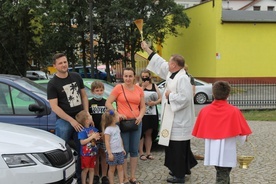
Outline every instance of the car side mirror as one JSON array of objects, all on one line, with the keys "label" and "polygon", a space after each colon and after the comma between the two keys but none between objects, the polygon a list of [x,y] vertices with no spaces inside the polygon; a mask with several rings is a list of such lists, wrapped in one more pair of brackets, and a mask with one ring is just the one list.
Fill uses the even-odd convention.
[{"label": "car side mirror", "polygon": [[44,107],[42,106],[36,105],[38,104],[30,104],[29,107],[29,111],[34,112],[38,112],[36,111],[40,112],[44,111]]}]

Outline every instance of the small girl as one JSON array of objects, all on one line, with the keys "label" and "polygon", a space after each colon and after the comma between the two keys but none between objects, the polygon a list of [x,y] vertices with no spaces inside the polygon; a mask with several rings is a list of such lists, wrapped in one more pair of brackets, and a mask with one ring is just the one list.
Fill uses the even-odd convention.
[{"label": "small girl", "polygon": [[102,125],[104,132],[104,139],[106,147],[106,157],[107,163],[109,166],[108,175],[110,183],[110,184],[114,184],[114,173],[117,167],[117,171],[119,179],[119,183],[123,184],[123,178],[124,180],[123,172],[124,156],[126,153],[124,149],[122,138],[121,138],[119,126],[115,123],[119,123],[119,117],[117,112],[112,110],[106,110],[104,114],[103,112],[102,119]]}]

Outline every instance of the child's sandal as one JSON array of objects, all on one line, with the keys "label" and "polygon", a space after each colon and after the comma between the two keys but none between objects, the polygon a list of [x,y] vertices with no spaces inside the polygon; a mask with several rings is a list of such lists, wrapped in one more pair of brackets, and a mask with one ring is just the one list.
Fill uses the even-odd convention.
[{"label": "child's sandal", "polygon": [[131,179],[129,180],[130,184],[142,184],[140,182],[135,179]]},{"label": "child's sandal", "polygon": [[145,157],[150,160],[154,160],[154,157],[150,154]]},{"label": "child's sandal", "polygon": [[147,157],[143,154],[141,155],[140,156],[140,160],[144,160],[143,161],[147,160]]}]

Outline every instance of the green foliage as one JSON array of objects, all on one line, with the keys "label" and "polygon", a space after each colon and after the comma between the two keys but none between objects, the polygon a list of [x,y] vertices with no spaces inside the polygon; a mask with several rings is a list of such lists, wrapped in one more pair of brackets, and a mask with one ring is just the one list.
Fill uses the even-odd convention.
[{"label": "green foliage", "polygon": [[32,38],[34,35],[33,29],[30,23],[34,16],[31,11],[37,4],[36,0],[14,1],[10,1],[6,0],[0,2],[1,6],[0,17],[1,24],[0,29],[1,40],[0,52],[0,73],[7,73],[20,75],[24,75],[26,69],[28,65],[28,59],[32,57],[32,50],[35,46],[35,43]]},{"label": "green foliage", "polygon": [[71,25],[71,19],[74,19],[76,10],[75,7],[79,7],[75,3],[64,1],[55,0],[51,0],[43,3],[42,7],[39,11],[42,16],[42,20],[41,22],[43,26],[43,34],[41,37],[43,44],[41,49],[45,55],[51,56],[57,52],[66,52],[70,61],[73,62],[75,59],[73,52],[76,47],[79,40],[78,39],[79,34],[77,32]]},{"label": "green foliage", "polygon": [[99,45],[96,49],[98,54],[99,59],[105,63],[111,60],[110,56],[119,48],[124,48],[124,53],[131,53],[132,66],[135,68],[134,61],[134,56],[136,52],[140,50],[140,35],[139,31],[133,22],[135,19],[144,19],[143,32],[144,38],[158,44],[162,44],[167,35],[172,35],[177,36],[178,34],[177,27],[188,27],[190,21],[184,12],[184,8],[182,6],[178,5],[172,0],[153,1],[151,0],[136,0],[132,1],[128,0],[110,0],[108,1],[96,1],[94,5],[95,16],[93,18],[95,25],[95,31],[99,38]]},{"label": "green foliage", "polygon": [[270,109],[272,110],[243,110],[242,112],[244,116],[247,119],[245,120],[260,121],[276,121],[276,110],[274,109]]},{"label": "green foliage", "polygon": [[238,94],[246,92],[246,90],[238,87],[231,87],[230,95],[231,94]]},{"label": "green foliage", "polygon": [[[94,35],[99,44],[95,48],[95,60],[104,63],[108,65],[118,58],[121,58],[127,61],[126,54],[119,55],[117,51],[124,51],[122,53],[131,53],[131,58],[133,66],[135,69],[134,54],[141,49],[140,47],[140,34],[133,21],[137,19],[144,19],[143,33],[144,38],[152,42],[162,44],[167,34],[178,36],[177,27],[188,27],[190,21],[184,12],[184,8],[178,5],[172,0],[153,1],[151,0],[108,0],[104,1],[96,0],[79,1],[73,0],[47,0],[43,1],[31,0],[10,1],[6,0],[0,1],[1,8],[0,15],[1,26],[0,27],[1,42],[0,49],[0,73],[25,74],[26,69],[30,67],[29,64],[32,61],[37,64],[37,68],[44,68],[51,63],[51,56],[57,52],[66,52],[68,58],[72,65],[79,63],[86,65],[90,59],[90,42],[89,35],[90,31],[89,20],[90,15],[92,15],[93,29]],[[93,11],[89,12],[89,2],[92,2]]]}]

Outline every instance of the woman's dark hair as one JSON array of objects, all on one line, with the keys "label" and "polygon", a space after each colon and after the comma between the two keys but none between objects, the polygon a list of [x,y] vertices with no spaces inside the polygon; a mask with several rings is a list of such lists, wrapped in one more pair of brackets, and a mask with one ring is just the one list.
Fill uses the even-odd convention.
[{"label": "woman's dark hair", "polygon": [[136,74],[135,70],[131,67],[125,67],[127,68],[123,68],[123,75],[124,77],[124,72],[127,71],[132,71],[134,76],[133,84],[135,84],[136,78],[135,80]]},{"label": "woman's dark hair", "polygon": [[141,81],[142,77],[142,74],[145,73],[149,74],[150,79],[149,82],[152,83],[151,74],[151,72],[149,70],[145,69],[143,69],[140,74],[140,83],[142,83],[142,79]]},{"label": "woman's dark hair", "polygon": [[135,70],[131,67],[125,67],[127,68],[123,68],[123,74],[124,72],[124,71],[128,70],[129,71],[133,71],[135,77],[136,73]]},{"label": "woman's dark hair", "polygon": [[228,97],[230,93],[231,89],[231,87],[229,83],[225,81],[218,81],[214,83],[212,88],[214,99],[219,100],[226,100]]}]

